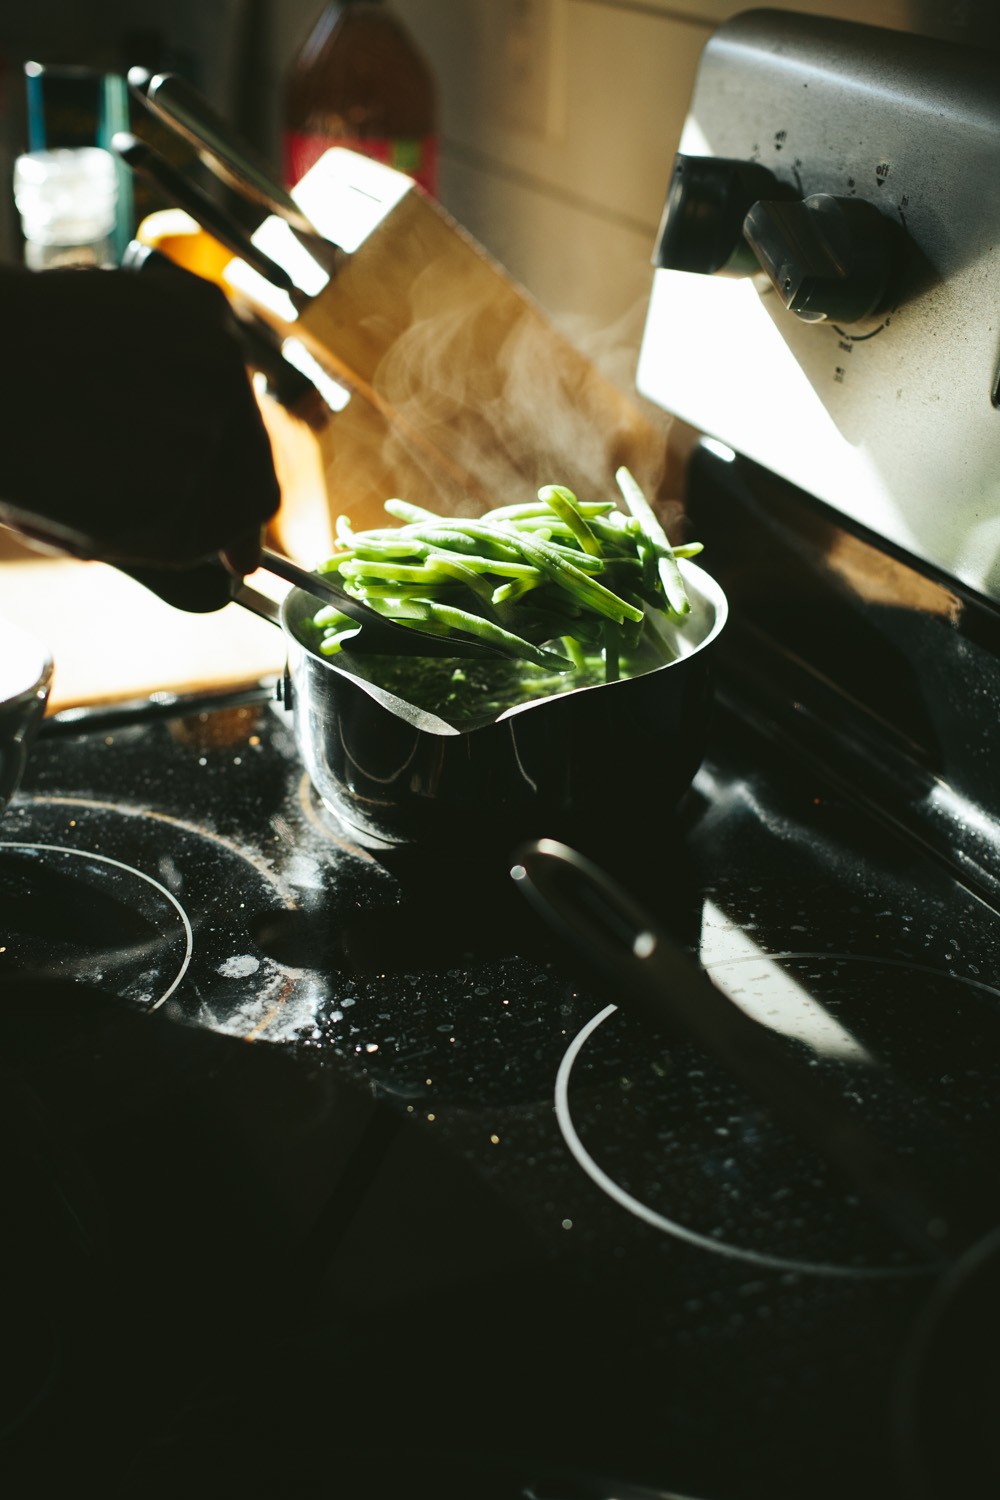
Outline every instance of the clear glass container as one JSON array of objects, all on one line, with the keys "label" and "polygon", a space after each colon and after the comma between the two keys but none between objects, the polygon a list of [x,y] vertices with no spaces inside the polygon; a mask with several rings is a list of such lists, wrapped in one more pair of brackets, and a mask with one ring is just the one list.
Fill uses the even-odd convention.
[{"label": "clear glass container", "polygon": [[113,155],[96,146],[27,152],[16,159],[14,170],[14,193],[25,239],[25,263],[32,269],[86,265],[108,268],[117,264],[114,240],[116,223],[117,173]]}]

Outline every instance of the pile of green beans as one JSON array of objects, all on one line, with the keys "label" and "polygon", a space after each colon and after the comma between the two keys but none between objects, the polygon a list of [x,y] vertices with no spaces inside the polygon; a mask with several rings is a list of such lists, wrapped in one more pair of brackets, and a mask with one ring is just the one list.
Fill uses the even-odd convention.
[{"label": "pile of green beans", "polygon": [[[535,502],[497,507],[476,520],[447,518],[397,499],[386,500],[385,509],[403,525],[354,532],[344,516],[336,524],[342,550],[320,566],[319,573],[337,573],[345,590],[393,620],[418,622],[422,630],[445,635],[460,631],[498,646],[507,656],[558,672],[580,670],[597,653],[603,658],[605,680],[617,679],[621,666],[646,639],[663,660],[674,654],[657,621],[679,620],[690,608],[677,560],[701,552],[700,543],[672,547],[631,473],[621,468],[616,477],[630,513],[617,510],[614,501],[581,502],[563,485],[545,485]],[[313,619],[321,634],[318,650],[329,657],[357,632],[357,624],[332,607],[320,610]]]}]

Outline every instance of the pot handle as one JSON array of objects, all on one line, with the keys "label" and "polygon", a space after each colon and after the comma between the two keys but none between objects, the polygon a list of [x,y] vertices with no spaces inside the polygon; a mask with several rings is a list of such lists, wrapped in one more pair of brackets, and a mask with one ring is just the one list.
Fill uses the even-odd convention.
[{"label": "pot handle", "polygon": [[868,1132],[837,1095],[801,1066],[767,1028],[744,1013],[638,904],[601,869],[579,853],[551,839],[541,839],[516,849],[511,874],[528,900],[572,946],[600,967],[615,986],[615,1000],[662,1028],[679,1029],[714,1056],[756,1096],[782,1116],[787,1124],[844,1172],[911,1248],[933,1263],[955,1256],[974,1239],[960,1207],[942,1203],[915,1178],[898,1156]]}]

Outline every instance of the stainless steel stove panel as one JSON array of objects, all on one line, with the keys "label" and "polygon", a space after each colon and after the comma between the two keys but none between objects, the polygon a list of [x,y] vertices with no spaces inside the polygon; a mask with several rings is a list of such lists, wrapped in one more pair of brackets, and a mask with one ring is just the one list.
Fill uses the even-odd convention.
[{"label": "stainless steel stove panel", "polygon": [[897,262],[883,306],[859,322],[804,322],[786,309],[766,278],[657,270],[638,374],[639,389],[652,400],[980,592],[1000,598],[1000,411],[995,407],[1000,331],[1000,62],[995,55],[869,27],[761,10],[738,17],[719,29],[704,52],[680,149],[689,155],[739,159],[764,165],[796,200],[819,193],[869,202],[885,217],[897,239]]}]

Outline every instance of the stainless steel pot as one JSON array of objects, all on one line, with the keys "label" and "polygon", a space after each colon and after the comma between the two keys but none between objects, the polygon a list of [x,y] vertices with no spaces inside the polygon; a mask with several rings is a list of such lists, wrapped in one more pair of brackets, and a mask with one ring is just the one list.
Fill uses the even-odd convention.
[{"label": "stainless steel pot", "polygon": [[364,655],[344,649],[335,660],[318,656],[302,640],[302,623],[317,610],[317,600],[295,588],[286,597],[279,616],[289,646],[284,701],[294,715],[294,732],[304,763],[320,798],[353,830],[380,843],[454,845],[573,826],[575,822],[635,816],[645,800],[660,809],[675,804],[690,782],[704,753],[710,698],[710,650],[727,620],[727,599],[718,584],[703,569],[684,563],[693,614],[684,628],[679,659],[640,676],[572,691],[512,708],[495,721],[465,730],[394,696],[367,679]]},{"label": "stainless steel pot", "polygon": [[52,679],[53,663],[47,649],[31,635],[12,623],[0,620],[0,817],[19,785],[31,743],[43,716]]}]

